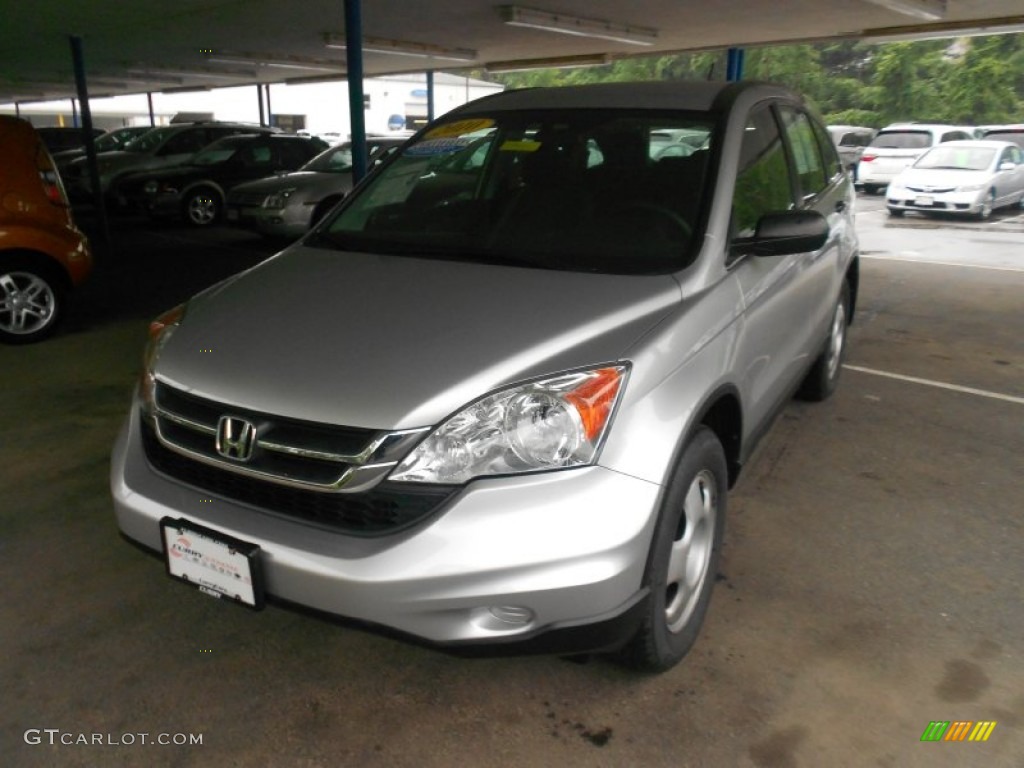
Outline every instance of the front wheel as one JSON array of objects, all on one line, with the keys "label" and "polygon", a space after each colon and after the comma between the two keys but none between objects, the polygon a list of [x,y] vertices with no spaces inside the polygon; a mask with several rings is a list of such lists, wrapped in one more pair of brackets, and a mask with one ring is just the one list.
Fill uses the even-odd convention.
[{"label": "front wheel", "polygon": [[65,293],[54,269],[29,256],[16,256],[1,262],[0,267],[0,341],[12,344],[24,344],[40,341],[51,335],[57,326],[62,314]]},{"label": "front wheel", "polygon": [[633,667],[654,672],[667,670],[679,662],[693,646],[707,611],[716,574],[723,534],[726,509],[727,475],[726,459],[722,445],[713,431],[702,426],[685,448],[674,475],[665,491],[643,581],[649,591],[642,623],[636,634],[622,651],[622,659]]},{"label": "front wheel", "polygon": [[985,221],[991,217],[995,202],[995,191],[990,191],[981,205],[975,217],[980,221]]},{"label": "front wheel", "polygon": [[798,392],[798,396],[802,399],[812,401],[822,401],[828,398],[837,387],[846,350],[846,340],[851,300],[849,284],[844,280],[838,301],[835,306],[824,348],[808,372]]},{"label": "front wheel", "polygon": [[204,227],[212,225],[220,219],[222,206],[218,194],[211,189],[201,189],[188,193],[184,202],[182,211],[184,220],[189,224],[196,227]]}]

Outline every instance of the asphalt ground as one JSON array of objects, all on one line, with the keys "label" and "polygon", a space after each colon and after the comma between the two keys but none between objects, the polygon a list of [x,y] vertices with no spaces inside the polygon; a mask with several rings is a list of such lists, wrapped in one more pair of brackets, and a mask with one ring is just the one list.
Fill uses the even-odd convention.
[{"label": "asphalt ground", "polygon": [[[680,666],[661,676],[638,676],[608,661],[531,657],[468,660],[276,607],[257,613],[210,599],[167,578],[160,563],[118,537],[107,487],[110,447],[127,408],[149,319],[215,280],[256,263],[275,248],[241,232],[202,232],[115,221],[114,249],[82,292],[62,334],[42,345],[0,348],[0,575],[6,587],[0,610],[0,764],[14,766],[576,766],[903,767],[1024,765],[1024,540],[1020,513],[1024,487],[1024,226],[1015,212],[978,226],[920,218],[887,221],[878,198],[861,198],[858,217],[863,249],[861,296],[840,391],[826,404],[791,403],[761,445],[730,498],[724,560],[706,626],[694,650]],[[931,721],[997,722],[987,742],[921,742]]]}]

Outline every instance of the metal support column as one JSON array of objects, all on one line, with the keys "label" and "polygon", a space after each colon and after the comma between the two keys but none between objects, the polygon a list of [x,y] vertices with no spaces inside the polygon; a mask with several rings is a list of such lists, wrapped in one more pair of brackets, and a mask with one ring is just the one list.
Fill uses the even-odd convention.
[{"label": "metal support column", "polygon": [[739,81],[743,79],[745,52],[743,48],[729,48],[727,52],[727,80],[731,82]]},{"label": "metal support column", "polygon": [[363,72],[361,0],[344,0],[347,74],[351,125],[351,135],[353,166],[353,179],[356,184],[366,175],[368,166],[365,126]]},{"label": "metal support column", "polygon": [[264,107],[263,94],[263,88],[262,84],[256,84],[257,90],[259,110],[259,122],[261,127],[265,127],[267,125]]},{"label": "metal support column", "polygon": [[151,127],[155,125],[155,116],[153,103],[152,92],[147,92],[147,99],[149,114],[150,123]]},{"label": "metal support column", "polygon": [[100,184],[100,177],[93,133],[93,126],[86,79],[82,38],[78,36],[69,36],[76,85],[82,120],[82,128],[84,135],[87,164],[99,226],[99,235],[103,248],[108,248],[111,242],[109,226],[103,191]]},{"label": "metal support column", "polygon": [[18,102],[15,102],[15,105],[16,117],[20,118],[20,106]]},{"label": "metal support column", "polygon": [[268,124],[272,126],[274,125],[270,94],[271,84],[267,83],[264,87],[265,88],[266,110]]},{"label": "metal support column", "polygon": [[77,104],[76,99],[72,98],[70,99],[72,114],[72,127],[79,129],[80,125]]},{"label": "metal support column", "polygon": [[435,100],[434,77],[433,69],[426,72],[427,108],[427,114],[428,122],[434,120],[435,114]]}]

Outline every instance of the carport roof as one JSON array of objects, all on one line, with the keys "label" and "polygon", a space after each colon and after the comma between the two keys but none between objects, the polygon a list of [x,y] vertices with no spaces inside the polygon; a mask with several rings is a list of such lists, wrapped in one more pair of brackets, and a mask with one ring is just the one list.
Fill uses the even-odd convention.
[{"label": "carport roof", "polygon": [[[519,9],[545,8],[544,13],[578,18],[612,23],[611,37],[642,37],[643,44],[555,32],[504,23],[511,13],[497,0],[362,0],[366,76],[438,69],[506,69],[530,64],[591,63],[637,55],[840,38],[869,38],[926,33],[954,35],[965,30],[1024,28],[1019,0],[738,0],[727,2],[684,0],[531,0]],[[64,98],[76,95],[68,36],[82,36],[91,96],[342,77],[346,71],[344,50],[325,45],[344,36],[344,0],[177,0],[173,3],[133,0],[70,3],[64,0],[9,3],[0,36],[0,102]],[[928,21],[884,5],[946,7],[941,18]]]}]

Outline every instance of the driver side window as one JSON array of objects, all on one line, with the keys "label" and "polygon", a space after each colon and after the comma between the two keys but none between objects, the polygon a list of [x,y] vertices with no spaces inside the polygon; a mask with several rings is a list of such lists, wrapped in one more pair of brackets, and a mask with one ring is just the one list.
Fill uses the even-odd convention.
[{"label": "driver side window", "polygon": [[766,213],[790,210],[793,206],[793,185],[780,131],[770,108],[765,107],[754,113],[748,119],[741,148],[740,159],[733,200],[733,233],[735,237],[753,237],[758,220]]}]

